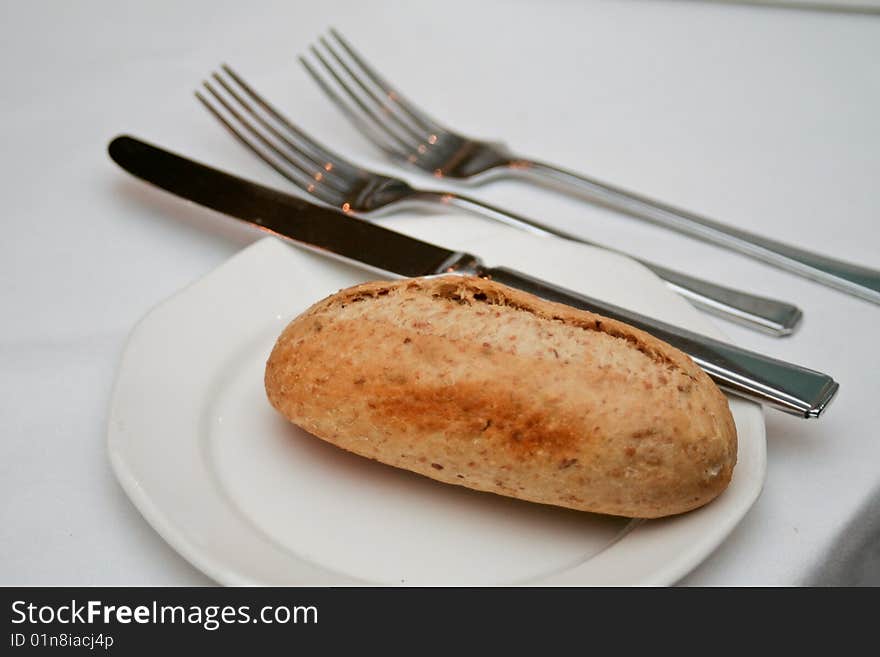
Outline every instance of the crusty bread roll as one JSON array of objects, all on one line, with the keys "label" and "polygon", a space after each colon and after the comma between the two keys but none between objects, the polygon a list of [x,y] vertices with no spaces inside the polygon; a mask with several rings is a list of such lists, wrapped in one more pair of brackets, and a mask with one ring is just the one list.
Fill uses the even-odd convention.
[{"label": "crusty bread roll", "polygon": [[292,422],[316,436],[349,451],[447,483],[535,502],[612,515],[652,518],[685,512],[705,504],[724,491],[731,478],[737,454],[736,431],[726,398],[703,371],[684,353],[626,324],[562,305],[480,278],[450,275],[358,285],[323,299],[291,322],[280,336],[266,365],[265,384],[270,403]]}]

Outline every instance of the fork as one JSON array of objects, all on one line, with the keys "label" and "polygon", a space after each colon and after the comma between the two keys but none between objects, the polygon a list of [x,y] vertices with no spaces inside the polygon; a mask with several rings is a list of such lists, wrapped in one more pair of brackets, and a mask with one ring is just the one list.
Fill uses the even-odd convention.
[{"label": "fork", "polygon": [[[335,29],[328,31],[333,42],[324,37],[318,38],[324,52],[314,45],[309,50],[326,74],[322,74],[303,56],[300,61],[330,99],[387,155],[439,177],[479,184],[501,177],[527,179],[682,233],[735,251],[871,302],[880,303],[880,271],[835,259],[754,234],[556,166],[516,155],[502,143],[469,138],[451,130],[429,116],[401,94],[357,53]],[[334,87],[350,100],[346,102]]]},{"label": "fork", "polygon": [[[367,170],[347,160],[312,138],[272,106],[229,66],[221,65],[222,74],[216,71],[211,76],[215,84],[205,80],[203,84],[206,95],[197,90],[196,96],[209,112],[244,145],[283,176],[324,204],[360,216],[377,214],[412,204],[450,204],[538,234],[548,234],[587,244],[598,245],[542,223],[452,192],[413,188],[404,180]],[[669,286],[699,307],[714,313],[775,335],[791,334],[801,317],[801,311],[791,304],[742,292],[697,279],[652,263],[640,262],[666,281]]]}]

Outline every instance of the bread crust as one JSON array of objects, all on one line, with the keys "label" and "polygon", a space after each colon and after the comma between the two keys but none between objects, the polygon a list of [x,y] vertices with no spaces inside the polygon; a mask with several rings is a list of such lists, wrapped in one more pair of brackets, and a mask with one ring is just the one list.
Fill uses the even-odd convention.
[{"label": "bread crust", "polygon": [[450,275],[363,284],[343,290],[313,305],[284,329],[267,362],[264,381],[270,403],[292,422],[316,436],[349,451],[441,481],[529,501],[606,514],[653,519],[701,507],[721,493],[730,482],[737,455],[736,431],[726,397],[687,355],[644,332],[617,321],[542,299],[483,278]]}]

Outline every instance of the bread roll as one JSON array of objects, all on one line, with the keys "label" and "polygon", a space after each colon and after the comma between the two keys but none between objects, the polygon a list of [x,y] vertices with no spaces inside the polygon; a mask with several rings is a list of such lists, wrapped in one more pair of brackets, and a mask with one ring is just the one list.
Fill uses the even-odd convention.
[{"label": "bread roll", "polygon": [[454,275],[369,283],[349,288],[320,301],[290,323],[279,337],[266,365],[265,386],[271,404],[297,426],[348,451],[451,484],[540,503],[605,514],[649,518],[681,513],[706,504],[722,492],[730,481],[737,454],[736,431],[726,398],[707,375],[684,353],[626,324],[539,298],[485,279]]}]

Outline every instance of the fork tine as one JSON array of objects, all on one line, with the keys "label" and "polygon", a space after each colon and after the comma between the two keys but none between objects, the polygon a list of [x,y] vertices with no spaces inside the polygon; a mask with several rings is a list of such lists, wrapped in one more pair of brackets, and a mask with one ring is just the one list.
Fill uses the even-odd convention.
[{"label": "fork tine", "polygon": [[381,91],[388,100],[398,106],[414,123],[427,132],[435,135],[446,130],[443,126],[414,104],[396,91],[394,87],[371,66],[365,60],[335,28],[330,28],[329,32],[332,36],[346,52],[350,58]]},{"label": "fork tine", "polygon": [[[280,174],[302,189],[314,195],[326,203],[337,206],[339,199],[333,194],[328,194],[329,190],[317,180],[310,173],[288,157],[269,140],[244,119],[206,80],[203,85],[224,108],[233,117],[262,143],[263,147],[259,146],[231,123],[228,119],[201,94],[197,91],[195,95],[211,114],[245,146]],[[270,157],[269,152],[275,155]],[[280,165],[279,160],[285,164]]]},{"label": "fork tine", "polygon": [[405,152],[395,145],[371,123],[350,107],[324,78],[311,64],[305,57],[299,56],[300,63],[331,101],[377,146],[385,153],[393,158],[405,156]]},{"label": "fork tine", "polygon": [[252,142],[223,115],[198,89],[194,94],[199,101],[214,117],[219,122],[241,143],[249,150],[278,172],[278,173],[298,186],[302,187],[302,182],[280,165],[261,148]]},{"label": "fork tine", "polygon": [[[297,143],[293,144],[286,138],[278,136],[292,148],[299,150],[316,164],[329,172],[339,170],[350,175],[358,175],[359,168],[334,151],[319,142],[307,134],[260,95],[239,75],[227,64],[222,64],[221,68],[253,101],[287,130],[291,136],[297,138]],[[251,108],[250,113],[260,121],[259,115]],[[248,106],[242,100],[243,106]],[[231,95],[236,95],[230,90]]]},{"label": "fork tine", "polygon": [[310,50],[326,70],[334,79],[341,89],[347,93],[350,98],[381,132],[385,133],[395,145],[399,156],[411,152],[417,147],[419,141],[417,138],[414,143],[403,138],[376,114],[374,110],[366,105],[361,97],[353,91],[332,65],[325,58],[316,47],[312,46]]},{"label": "fork tine", "polygon": [[[206,80],[202,85],[213,97],[238,123],[253,138],[247,140],[250,146],[254,143],[251,139],[255,138],[262,144],[262,148],[269,149],[275,156],[294,168],[307,179],[312,179],[312,173],[303,163],[291,158],[266,136],[252,124],[237,110]],[[211,76],[228,92],[236,99],[240,101],[216,73]]]},{"label": "fork tine", "polygon": [[[288,147],[293,155],[297,156],[296,164],[307,173],[311,167],[312,177],[318,180],[322,179],[342,193],[348,189],[345,179],[339,177],[338,172],[334,172],[335,163],[325,158],[318,159],[305,152],[265,119],[245,100],[216,72],[211,75],[235,101],[267,132],[280,142]],[[251,132],[255,133],[254,129],[247,126]]]},{"label": "fork tine", "polygon": [[359,76],[329,42],[323,35],[319,41],[345,72],[351,80],[353,80],[362,91],[381,111],[380,116],[386,117],[396,126],[399,131],[408,135],[418,143],[424,141],[427,137],[426,131],[418,126],[413,127],[411,120],[407,121],[402,120],[398,112],[382,98],[364,81],[363,76]]}]

